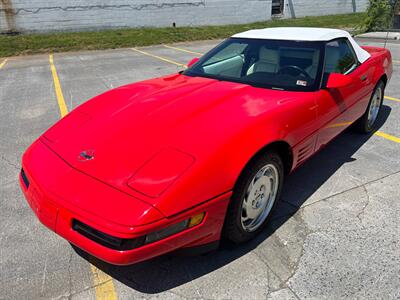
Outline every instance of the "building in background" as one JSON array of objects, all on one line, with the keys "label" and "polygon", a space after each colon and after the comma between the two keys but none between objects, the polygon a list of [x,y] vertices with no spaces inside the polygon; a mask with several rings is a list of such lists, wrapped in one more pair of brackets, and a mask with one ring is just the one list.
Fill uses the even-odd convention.
[{"label": "building in background", "polygon": [[93,0],[88,1],[78,0],[55,0],[51,1],[13,0],[0,0],[0,33],[23,32],[39,32],[62,31],[95,30],[109,28],[142,27],[169,27],[174,23],[178,26],[218,25],[227,24],[248,23],[268,20],[272,18],[294,18],[298,17],[361,12],[367,10],[368,0],[218,0],[111,0],[107,1]]}]

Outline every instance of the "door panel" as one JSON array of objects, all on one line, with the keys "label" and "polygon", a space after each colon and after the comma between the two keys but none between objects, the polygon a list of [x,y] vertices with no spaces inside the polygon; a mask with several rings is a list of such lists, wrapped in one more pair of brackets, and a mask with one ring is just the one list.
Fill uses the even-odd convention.
[{"label": "door panel", "polygon": [[[328,143],[330,141],[337,135],[350,125],[354,118],[352,116],[352,106],[356,102],[356,98],[349,88],[344,89],[330,90],[321,90],[317,98],[318,108],[318,121],[321,128],[318,137],[317,150]],[[354,84],[352,84],[351,89],[353,89]]]},{"label": "door panel", "polygon": [[[325,70],[329,72],[324,74],[326,79],[331,72],[346,74],[352,78],[352,84],[346,87],[335,89],[321,89],[317,95],[318,115],[318,121],[320,125],[320,130],[316,147],[317,150],[325,145],[360,117],[365,111],[371,90],[371,86],[372,72],[368,68],[367,64],[356,65],[352,64],[349,45],[346,39],[341,41],[335,41],[334,46],[330,47],[328,42],[326,51]],[[356,59],[354,55],[354,63]]]}]

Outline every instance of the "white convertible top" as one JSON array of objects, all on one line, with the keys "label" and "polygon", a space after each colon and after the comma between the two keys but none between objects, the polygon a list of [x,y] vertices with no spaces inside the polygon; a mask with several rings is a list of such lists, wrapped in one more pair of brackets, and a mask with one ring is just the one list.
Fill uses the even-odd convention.
[{"label": "white convertible top", "polygon": [[371,56],[366,50],[362,49],[347,31],[336,29],[322,28],[300,27],[277,27],[275,28],[271,28],[259,29],[251,30],[233,35],[232,37],[237,38],[262,39],[275,40],[284,40],[307,41],[329,41],[338,38],[347,38],[351,43],[358,58],[359,62],[363,63]]}]

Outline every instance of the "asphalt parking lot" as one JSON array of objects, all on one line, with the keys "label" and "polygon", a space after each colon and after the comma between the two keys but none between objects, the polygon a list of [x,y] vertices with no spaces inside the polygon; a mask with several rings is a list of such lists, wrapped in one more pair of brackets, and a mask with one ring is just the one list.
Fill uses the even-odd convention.
[{"label": "asphalt parking lot", "polygon": [[[398,189],[400,178],[400,43],[388,43],[394,59],[394,71],[392,80],[388,86],[377,133],[366,136],[347,131],[288,178],[284,187],[283,200],[278,208],[270,225],[256,240],[242,246],[223,248],[207,255],[193,257],[165,256],[129,267],[114,267],[75,251],[70,244],[40,224],[27,204],[19,188],[18,181],[21,155],[31,142],[64,114],[93,96],[120,85],[179,71],[192,58],[200,55],[215,45],[216,40],[141,48],[55,54],[51,63],[48,55],[41,55],[0,59],[0,259],[0,299],[103,299],[164,298],[274,299],[339,298],[400,299],[400,193]],[[67,107],[61,108],[56,94],[62,92]],[[380,46],[382,42],[363,40],[362,43]],[[60,88],[55,88],[55,81],[60,83]]]}]

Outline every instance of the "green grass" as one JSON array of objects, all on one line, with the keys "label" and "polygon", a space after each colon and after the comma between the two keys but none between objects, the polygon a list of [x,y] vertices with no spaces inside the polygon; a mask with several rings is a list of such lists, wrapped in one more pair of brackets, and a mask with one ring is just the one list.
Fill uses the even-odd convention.
[{"label": "green grass", "polygon": [[26,54],[73,51],[78,50],[111,49],[118,48],[143,46],[166,43],[224,38],[231,36],[235,33],[251,29],[268,27],[287,26],[325,27],[338,28],[357,28],[366,15],[362,13],[354,13],[356,14],[335,15],[316,17],[309,17],[294,19],[277,20],[247,24],[216,26],[188,27],[172,28],[148,28],[126,29],[109,30],[85,32],[68,32],[45,34],[23,34],[14,36],[0,35],[0,57],[12,56]]}]

